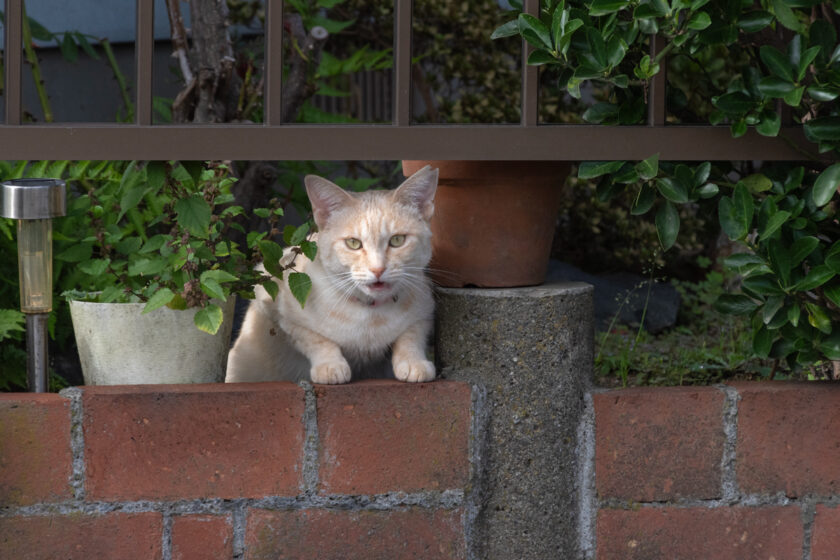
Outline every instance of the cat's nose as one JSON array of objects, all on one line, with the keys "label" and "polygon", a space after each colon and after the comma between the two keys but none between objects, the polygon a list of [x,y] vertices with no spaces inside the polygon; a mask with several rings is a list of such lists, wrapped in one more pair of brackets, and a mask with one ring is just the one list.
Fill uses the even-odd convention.
[{"label": "cat's nose", "polygon": [[375,268],[369,268],[370,272],[374,274],[377,280],[379,280],[385,270],[385,267],[379,267]]}]

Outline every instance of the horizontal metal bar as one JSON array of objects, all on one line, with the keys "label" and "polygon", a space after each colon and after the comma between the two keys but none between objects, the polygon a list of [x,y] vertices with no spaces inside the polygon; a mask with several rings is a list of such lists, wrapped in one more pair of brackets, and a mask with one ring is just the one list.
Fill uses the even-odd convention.
[{"label": "horizontal metal bar", "polygon": [[[209,160],[214,159],[250,160],[381,160],[394,159],[471,160],[641,160],[659,152],[661,160],[791,160],[804,160],[807,155],[794,149],[784,139],[763,137],[751,131],[743,138],[733,139],[727,126],[673,126],[657,127],[635,126],[563,125],[528,127],[516,125],[433,126],[353,125],[289,125],[276,127],[256,125],[202,125],[162,126],[57,124],[47,125],[0,126],[0,143],[3,159]],[[808,146],[800,128],[782,129],[782,134],[798,146]]]}]

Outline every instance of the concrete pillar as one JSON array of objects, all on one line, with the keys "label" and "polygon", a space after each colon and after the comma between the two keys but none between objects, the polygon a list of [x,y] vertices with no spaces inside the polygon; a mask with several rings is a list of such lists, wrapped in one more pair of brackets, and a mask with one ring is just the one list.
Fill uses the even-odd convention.
[{"label": "concrete pillar", "polygon": [[584,406],[584,395],[591,385],[593,362],[593,287],[583,283],[557,283],[533,287],[505,289],[438,288],[437,295],[436,344],[435,357],[439,371],[445,378],[471,383],[473,391],[472,485],[467,497],[469,557],[484,560],[582,558],[578,537],[578,481],[577,432]]}]

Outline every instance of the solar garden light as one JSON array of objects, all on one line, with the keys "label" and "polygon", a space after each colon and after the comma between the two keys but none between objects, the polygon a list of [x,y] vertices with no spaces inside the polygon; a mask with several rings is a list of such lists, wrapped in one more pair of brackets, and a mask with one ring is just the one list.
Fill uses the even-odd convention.
[{"label": "solar garden light", "polygon": [[52,218],[66,215],[65,182],[59,179],[38,178],[9,180],[0,184],[0,216],[17,220],[17,236],[21,311],[26,315],[27,349],[27,378],[29,390],[33,392],[48,392],[48,374],[47,320],[52,307]]}]

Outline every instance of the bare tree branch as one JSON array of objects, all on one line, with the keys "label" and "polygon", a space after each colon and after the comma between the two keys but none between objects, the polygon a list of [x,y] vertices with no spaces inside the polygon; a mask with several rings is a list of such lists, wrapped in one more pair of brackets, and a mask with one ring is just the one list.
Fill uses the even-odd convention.
[{"label": "bare tree branch", "polygon": [[302,18],[297,14],[293,14],[287,19],[290,30],[290,40],[292,44],[289,75],[283,86],[282,114],[282,122],[291,122],[297,114],[304,101],[316,93],[317,87],[311,80],[312,75],[319,64],[321,51],[329,35],[324,27],[316,26],[307,34],[303,26]]}]

